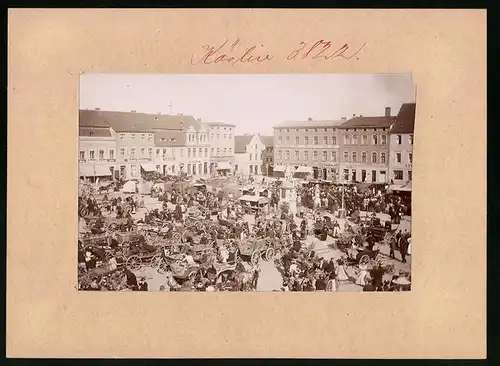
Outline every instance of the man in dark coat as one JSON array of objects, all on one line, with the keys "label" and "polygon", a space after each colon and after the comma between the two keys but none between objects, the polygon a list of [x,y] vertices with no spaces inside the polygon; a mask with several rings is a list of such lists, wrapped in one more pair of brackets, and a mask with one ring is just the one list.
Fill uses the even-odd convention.
[{"label": "man in dark coat", "polygon": [[403,235],[400,240],[399,248],[401,256],[401,259],[402,263],[406,263],[406,257],[408,249],[409,244],[407,235]]},{"label": "man in dark coat", "polygon": [[148,284],[145,279],[144,277],[142,278],[141,279],[139,285],[139,291],[148,291]]},{"label": "man in dark coat", "polygon": [[127,268],[125,270],[125,274],[127,278],[127,285],[131,287],[133,291],[138,291],[139,289],[137,281],[137,279],[134,273],[132,272]]}]

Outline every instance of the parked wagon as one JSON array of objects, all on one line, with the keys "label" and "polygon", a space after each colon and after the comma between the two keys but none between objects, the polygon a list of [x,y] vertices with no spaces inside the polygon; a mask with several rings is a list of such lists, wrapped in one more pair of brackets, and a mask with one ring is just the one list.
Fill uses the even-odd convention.
[{"label": "parked wagon", "polygon": [[96,235],[92,234],[86,234],[88,235],[81,236],[79,239],[83,247],[93,246],[100,247],[109,246],[111,243],[111,235],[107,234],[100,234]]},{"label": "parked wagon", "polygon": [[275,250],[273,246],[271,241],[266,238],[262,239],[258,239],[251,237],[244,241],[238,240],[237,243],[238,250],[237,251],[237,258],[242,260],[248,258],[252,264],[258,264],[259,260],[262,258],[267,261],[272,260],[275,254]]}]

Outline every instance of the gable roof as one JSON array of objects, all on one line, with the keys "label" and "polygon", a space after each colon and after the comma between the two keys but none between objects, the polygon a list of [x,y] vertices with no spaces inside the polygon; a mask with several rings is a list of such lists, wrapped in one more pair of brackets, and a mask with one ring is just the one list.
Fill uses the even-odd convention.
[{"label": "gable roof", "polygon": [[416,103],[406,103],[402,105],[402,106],[396,117],[396,120],[393,126],[391,127],[390,132],[392,134],[410,134],[414,132],[415,117],[416,109]]},{"label": "gable roof", "polygon": [[105,128],[101,127],[89,127],[83,126],[85,127],[80,126],[82,127],[79,127],[79,136],[82,137],[112,137],[111,131],[109,125]]},{"label": "gable roof", "polygon": [[96,110],[79,110],[79,126],[82,127],[104,127],[109,128],[110,126],[106,123],[102,117],[101,112]]},{"label": "gable roof", "polygon": [[185,135],[182,131],[176,130],[170,131],[155,131],[154,136],[155,146],[160,147],[180,147],[185,146]]},{"label": "gable roof", "polygon": [[254,136],[255,135],[237,135],[233,138],[235,138],[235,148],[234,152],[237,153],[245,153],[246,151],[247,146],[251,141]]},{"label": "gable roof", "polygon": [[273,128],[313,128],[338,127],[345,121],[341,120],[309,120],[307,121],[285,121],[279,124],[274,126]]},{"label": "gable roof", "polygon": [[219,122],[204,122],[208,125],[211,126],[215,126],[232,127],[236,127],[236,125],[227,123]]},{"label": "gable roof", "polygon": [[396,117],[392,116],[388,117],[386,116],[380,116],[366,117],[355,117],[343,123],[339,128],[345,129],[348,128],[387,128],[391,126],[395,121]]},{"label": "gable roof", "polygon": [[274,145],[274,137],[272,136],[264,136],[260,135],[258,136],[262,142],[266,147],[270,147]]}]

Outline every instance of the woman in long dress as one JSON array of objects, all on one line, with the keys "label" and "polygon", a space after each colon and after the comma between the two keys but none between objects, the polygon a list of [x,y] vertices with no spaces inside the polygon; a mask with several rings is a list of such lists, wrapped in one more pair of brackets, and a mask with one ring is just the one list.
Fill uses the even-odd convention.
[{"label": "woman in long dress", "polygon": [[338,261],[338,265],[335,272],[337,282],[338,281],[345,281],[349,279],[345,266],[345,262],[341,259]]},{"label": "woman in long dress", "polygon": [[365,286],[367,283],[367,279],[369,275],[368,270],[368,266],[365,264],[359,264],[359,267],[360,271],[356,281],[356,284],[361,286]]},{"label": "woman in long dress", "polygon": [[330,273],[329,278],[327,284],[326,291],[329,292],[336,292],[337,290],[337,285],[335,275],[334,273]]}]

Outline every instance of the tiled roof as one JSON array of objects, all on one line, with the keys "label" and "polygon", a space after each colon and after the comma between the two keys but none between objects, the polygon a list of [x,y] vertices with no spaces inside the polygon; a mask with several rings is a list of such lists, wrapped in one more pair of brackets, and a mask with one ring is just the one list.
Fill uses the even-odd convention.
[{"label": "tiled roof", "polygon": [[247,146],[251,141],[253,137],[253,135],[238,135],[236,136],[235,137],[235,153],[245,153],[246,151]]},{"label": "tiled roof", "polygon": [[[113,128],[116,132],[151,132],[155,130],[179,130],[193,126],[196,130],[200,130],[201,124],[193,116],[181,115],[169,115],[151,114],[132,112],[80,110],[80,119],[84,126],[94,126],[100,119],[101,121],[99,126],[107,124]],[[82,115],[85,116],[82,120]]]},{"label": "tiled roof", "polygon": [[395,122],[395,118],[397,118],[393,116],[389,117],[384,116],[366,117],[355,117],[343,123],[343,124],[339,127],[343,129],[348,128],[387,128],[391,126]]},{"label": "tiled roof", "polygon": [[259,137],[264,145],[267,147],[273,146],[274,144],[274,137],[272,136],[265,136],[259,135]]},{"label": "tiled roof", "polygon": [[154,133],[155,145],[159,147],[180,147],[185,146],[185,134],[181,131],[171,130],[173,131],[155,131]]},{"label": "tiled roof", "polygon": [[396,121],[392,127],[389,133],[396,134],[410,134],[414,132],[415,117],[416,109],[416,103],[406,103],[402,105],[402,106],[397,116],[396,117]]},{"label": "tiled roof", "polygon": [[82,127],[109,127],[109,126],[103,119],[100,111],[92,110],[79,110],[79,126]]},{"label": "tiled roof", "polygon": [[227,123],[219,122],[204,122],[208,125],[213,126],[219,126],[232,127],[236,127],[236,125]]},{"label": "tiled roof", "polygon": [[337,127],[341,125],[344,121],[340,120],[310,120],[306,121],[286,121],[274,126],[273,128],[318,128],[333,127]]},{"label": "tiled roof", "polygon": [[107,128],[99,127],[80,127],[79,130],[79,136],[82,137],[112,137],[111,131],[109,126],[105,127]]}]

